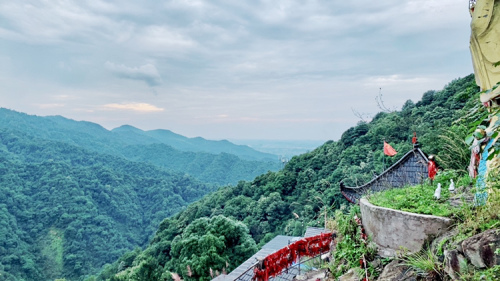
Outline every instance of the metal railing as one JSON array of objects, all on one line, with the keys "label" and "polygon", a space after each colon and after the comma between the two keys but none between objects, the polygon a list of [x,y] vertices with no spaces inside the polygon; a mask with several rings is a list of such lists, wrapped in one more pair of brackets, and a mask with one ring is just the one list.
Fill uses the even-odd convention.
[{"label": "metal railing", "polygon": [[[306,272],[310,270],[306,269],[301,269],[300,266],[307,262],[319,257],[328,252],[325,252],[304,260],[299,260],[299,262],[281,271],[279,275],[269,278],[270,281],[290,281],[296,276],[301,274],[301,271]],[[235,281],[254,281],[254,268],[259,264],[257,262],[254,264],[244,272],[237,277]]]}]

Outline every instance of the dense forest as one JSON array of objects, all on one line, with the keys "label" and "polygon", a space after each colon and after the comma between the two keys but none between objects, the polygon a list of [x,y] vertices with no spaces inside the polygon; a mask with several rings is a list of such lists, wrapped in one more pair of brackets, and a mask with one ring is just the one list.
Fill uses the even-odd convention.
[{"label": "dense forest", "polygon": [[[253,254],[240,252],[239,244],[230,241],[241,241],[252,244],[241,232],[242,227],[246,228],[257,245],[262,245],[278,234],[302,235],[307,225],[321,225],[323,212],[331,212],[347,202],[340,193],[339,184],[342,180],[350,185],[362,184],[396,161],[412,147],[411,139],[415,131],[425,153],[437,155],[437,162],[441,169],[457,169],[465,171],[468,161],[466,145],[457,145],[466,138],[470,115],[475,112],[478,88],[472,75],[451,82],[442,91],[427,91],[417,103],[408,100],[399,111],[385,110],[375,115],[370,122],[360,121],[357,125],[347,130],[338,141],[329,141],[311,152],[295,157],[280,171],[263,174],[250,181],[241,181],[237,185],[224,187],[189,205],[185,210],[163,221],[149,245],[144,251],[138,250],[126,254],[112,264],[106,266],[98,276],[91,276],[87,280],[171,280],[170,272],[175,272],[186,280],[210,280],[210,270],[230,271],[239,265],[238,261]],[[219,220],[227,221],[231,224],[244,223],[239,228],[233,227],[229,234],[216,236],[217,230],[201,235],[203,229],[215,229],[209,224]],[[188,246],[199,245],[203,251],[197,250],[190,256],[179,252],[179,243]],[[383,156],[383,140],[390,143],[399,153],[393,157]],[[237,254],[231,256],[230,245]],[[215,252],[221,258],[212,260]],[[201,219],[203,223],[198,232],[197,229]],[[202,243],[211,239],[213,243]],[[231,240],[232,235],[239,238]]]},{"label": "dense forest", "polygon": [[275,171],[279,169],[278,157],[271,154],[259,152],[247,146],[233,144],[227,141],[213,141],[200,138],[189,138],[179,135],[167,130],[159,130],[145,131],[126,125],[109,131],[97,124],[89,122],[71,120],[60,116],[39,117],[0,108],[0,129],[15,130],[34,138],[60,142],[80,147],[93,152],[121,157],[133,161],[146,162],[162,168],[184,173],[196,178],[205,183],[219,185],[235,184],[240,180],[251,180],[257,176],[268,171]]},{"label": "dense forest", "polygon": [[0,128],[0,218],[0,274],[4,280],[51,280],[65,276],[71,280],[94,271],[105,263],[115,260],[126,251],[145,244],[162,220],[180,211],[189,203],[214,190],[214,186],[205,184],[182,174],[169,172],[148,164],[128,161],[122,158],[94,153],[72,145],[39,139],[34,139],[20,132]]},{"label": "dense forest", "polygon": [[[131,128],[120,128],[121,133],[112,132],[90,122],[78,122],[61,117],[37,117],[0,108],[0,275],[2,280],[51,280],[64,277],[70,280],[82,279],[85,275],[96,273],[104,264],[113,262],[127,251],[146,245],[163,219],[179,212],[190,203],[215,190],[221,184],[235,183],[243,178],[252,179],[257,175],[279,167],[276,162],[267,161],[268,154],[263,154],[244,146],[236,146],[226,142],[213,142],[197,138],[193,140],[162,130],[144,132],[138,129],[133,130],[139,137],[130,137]],[[169,138],[174,138],[186,143],[185,149],[199,144],[196,152],[177,150],[166,144]],[[255,157],[266,160],[244,160],[234,155],[222,151],[226,150],[249,154],[247,158]],[[201,151],[203,147],[219,153],[215,154]]]}]

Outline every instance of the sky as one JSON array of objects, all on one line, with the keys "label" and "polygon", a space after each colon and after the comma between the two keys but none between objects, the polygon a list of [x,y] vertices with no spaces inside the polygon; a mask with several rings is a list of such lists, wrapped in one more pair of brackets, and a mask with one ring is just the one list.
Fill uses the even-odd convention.
[{"label": "sky", "polygon": [[406,100],[418,101],[426,90],[439,90],[454,79],[473,73],[469,50],[470,20],[467,1],[445,0],[367,0],[345,1],[319,0],[166,0],[97,0],[81,1],[59,0],[0,1],[0,107],[40,116],[59,115],[76,120],[92,121],[110,129],[126,124],[145,130],[167,129],[188,137],[199,136],[210,139],[338,140],[343,132],[363,119],[368,120],[379,111],[375,98],[381,96],[386,107],[399,110]]}]

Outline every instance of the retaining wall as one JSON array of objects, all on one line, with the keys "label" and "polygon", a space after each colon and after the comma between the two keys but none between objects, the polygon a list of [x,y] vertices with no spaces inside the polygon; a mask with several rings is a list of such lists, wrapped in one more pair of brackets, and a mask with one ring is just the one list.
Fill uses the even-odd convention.
[{"label": "retaining wall", "polygon": [[383,257],[390,257],[395,256],[397,252],[401,251],[401,246],[407,249],[412,253],[420,251],[426,242],[430,243],[432,239],[447,231],[452,224],[452,220],[447,218],[429,215],[423,215],[386,208],[373,205],[365,198],[361,198],[360,203],[363,226],[367,234],[372,237],[374,242],[379,246],[379,254]]}]

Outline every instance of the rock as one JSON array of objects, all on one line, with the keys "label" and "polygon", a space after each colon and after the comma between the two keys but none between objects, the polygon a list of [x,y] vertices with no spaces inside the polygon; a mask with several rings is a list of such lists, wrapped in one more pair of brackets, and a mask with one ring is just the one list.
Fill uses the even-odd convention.
[{"label": "rock", "polygon": [[468,203],[472,203],[474,199],[474,194],[466,191],[461,191],[460,192],[461,188],[458,188],[456,193],[458,194],[453,196],[449,198],[448,201],[452,207],[458,207],[462,205],[463,205],[464,202]]},{"label": "rock", "polygon": [[361,278],[354,269],[350,269],[348,272],[341,276],[340,276],[338,280],[341,281],[357,281],[361,280],[362,276]]},{"label": "rock", "polygon": [[377,267],[381,266],[381,262],[380,258],[376,258],[371,262],[370,263],[373,268],[377,268]]},{"label": "rock", "polygon": [[399,280],[415,281],[417,280],[417,276],[414,271],[400,261],[394,260],[387,265],[386,265],[384,269],[381,274],[377,280],[380,281],[401,281]]},{"label": "rock", "polygon": [[500,229],[491,229],[484,232],[471,237],[466,239],[462,243],[462,249],[464,253],[473,265],[479,268],[492,267],[496,265],[500,265],[500,255],[495,254],[496,249],[500,248]]},{"label": "rock", "polygon": [[431,250],[440,261],[444,261],[443,250],[449,247],[446,245],[450,244],[454,236],[458,234],[458,228],[454,228],[440,235],[433,240],[432,241],[430,247],[431,245]]},{"label": "rock", "polygon": [[306,273],[302,275],[298,275],[292,280],[297,281],[311,281],[324,280],[328,277],[328,273],[326,269],[321,269],[323,270],[314,270]]},{"label": "rock", "polygon": [[444,271],[454,280],[460,280],[460,276],[458,274],[462,273],[467,271],[467,260],[462,253],[457,250],[453,250],[449,251],[445,250],[444,252],[445,260],[445,266]]}]

